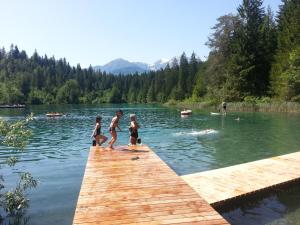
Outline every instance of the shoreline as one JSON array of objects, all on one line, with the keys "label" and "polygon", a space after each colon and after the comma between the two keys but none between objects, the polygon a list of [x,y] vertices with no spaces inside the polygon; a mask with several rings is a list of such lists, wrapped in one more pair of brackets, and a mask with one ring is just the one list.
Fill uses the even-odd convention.
[{"label": "shoreline", "polygon": [[[227,112],[267,112],[290,113],[300,113],[300,103],[292,102],[277,102],[273,101],[275,102],[264,103],[260,103],[238,102],[228,102],[227,105]],[[214,104],[207,102],[179,102],[171,101],[173,102],[168,102],[163,104],[164,106],[180,108],[196,109],[201,110],[210,110],[219,111],[220,107],[220,105]]]},{"label": "shoreline", "polygon": [[[286,113],[300,113],[300,103],[294,102],[270,101],[272,102],[249,102],[243,101],[245,102],[227,102],[227,112],[263,112]],[[184,101],[176,101],[172,100],[165,103],[154,103],[156,102],[150,103],[102,103],[105,104],[118,104],[116,105],[123,104],[147,104],[145,105],[158,104],[167,107],[174,107],[178,109],[182,109],[187,108],[185,109],[202,110],[210,110],[216,112],[220,110],[220,104],[216,104],[215,102],[205,101],[200,102]],[[36,104],[30,104],[24,105],[18,104],[20,105],[0,105],[0,109],[16,109],[20,108],[23,109],[32,106],[36,106]],[[82,104],[37,104],[38,105],[50,105],[54,106],[59,105],[100,105],[98,104]]]}]

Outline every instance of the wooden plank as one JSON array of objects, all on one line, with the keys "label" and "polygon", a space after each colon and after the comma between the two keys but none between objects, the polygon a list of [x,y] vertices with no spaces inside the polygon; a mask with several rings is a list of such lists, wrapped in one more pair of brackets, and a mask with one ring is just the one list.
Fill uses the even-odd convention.
[{"label": "wooden plank", "polygon": [[134,147],[122,146],[112,150],[106,150],[100,147],[92,147],[89,156],[78,200],[73,223],[75,225],[114,224],[130,224],[134,225],[147,224],[206,224],[210,225],[229,224],[218,213],[172,170],[147,146],[138,146]]},{"label": "wooden plank", "polygon": [[183,179],[209,203],[214,205],[227,200],[251,194],[289,182],[292,182],[300,179],[300,152],[298,152],[289,154],[251,162],[214,170],[186,175],[182,176]]}]

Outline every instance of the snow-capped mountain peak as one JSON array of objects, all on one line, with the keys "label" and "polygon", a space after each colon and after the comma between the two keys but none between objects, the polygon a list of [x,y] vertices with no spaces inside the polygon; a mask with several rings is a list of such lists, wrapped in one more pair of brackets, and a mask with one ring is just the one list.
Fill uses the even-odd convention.
[{"label": "snow-capped mountain peak", "polygon": [[94,70],[103,71],[114,74],[123,74],[123,75],[135,73],[140,73],[147,72],[152,70],[154,71],[162,69],[166,67],[167,63],[169,63],[169,60],[165,59],[161,59],[156,61],[152,64],[149,64],[141,62],[131,62],[127,60],[120,58],[116,58],[118,59],[113,60],[106,64],[102,66],[93,66]]},{"label": "snow-capped mountain peak", "polygon": [[161,59],[156,61],[152,64],[150,65],[149,66],[150,70],[154,70],[154,71],[158,70],[163,69],[166,67],[169,62],[169,60],[165,59]]}]

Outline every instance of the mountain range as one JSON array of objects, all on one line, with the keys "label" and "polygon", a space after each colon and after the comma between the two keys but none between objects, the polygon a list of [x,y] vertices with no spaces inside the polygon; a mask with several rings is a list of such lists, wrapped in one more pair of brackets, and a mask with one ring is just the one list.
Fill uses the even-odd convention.
[{"label": "mountain range", "polygon": [[113,60],[102,66],[95,66],[93,67],[95,71],[104,71],[108,73],[116,74],[122,74],[124,75],[136,73],[141,73],[151,71],[156,71],[165,68],[170,61],[171,60],[162,59],[158,60],[152,64],[149,64],[141,62],[131,62],[127,60],[120,58]]}]

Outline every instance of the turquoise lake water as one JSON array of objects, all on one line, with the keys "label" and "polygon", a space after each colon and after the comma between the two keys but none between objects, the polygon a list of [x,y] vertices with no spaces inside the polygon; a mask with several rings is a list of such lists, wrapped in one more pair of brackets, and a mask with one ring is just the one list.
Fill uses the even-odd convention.
[{"label": "turquoise lake water", "polygon": [[[32,111],[35,116],[31,124],[34,134],[25,152],[19,154],[21,161],[13,170],[13,175],[10,174],[11,169],[1,165],[0,172],[5,176],[8,187],[14,185],[16,175],[21,171],[30,171],[40,182],[38,187],[29,193],[30,205],[28,212],[31,225],[48,225],[52,224],[65,225],[71,224],[91,142],[91,135],[96,115],[101,115],[103,119],[103,131],[105,135],[109,135],[107,128],[115,110],[121,108],[125,111],[125,115],[120,124],[124,131],[119,133],[118,145],[128,144],[128,138],[129,113],[136,113],[141,126],[140,133],[143,143],[149,145],[176,173],[180,175],[209,170],[298,151],[300,150],[300,114],[256,113],[230,113],[226,116],[213,116],[208,112],[196,111],[189,118],[181,118],[178,110],[155,105],[104,105],[92,106],[72,105],[58,106],[34,106],[24,109],[0,109],[0,117],[7,120],[21,119]],[[300,185],[295,185],[287,191],[268,195],[261,199],[254,199],[252,204],[241,205],[229,210],[220,212],[233,224],[266,224],[270,225],[287,224],[300,224]],[[56,118],[46,118],[45,114],[50,111],[55,111],[65,113],[66,117]],[[0,160],[5,160],[11,153],[4,147],[0,145]],[[239,121],[235,120],[239,116]]]}]

